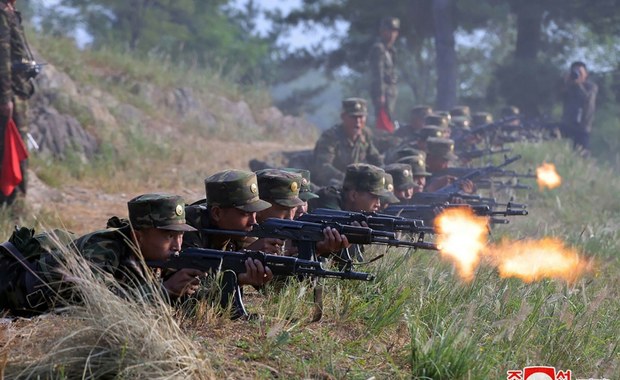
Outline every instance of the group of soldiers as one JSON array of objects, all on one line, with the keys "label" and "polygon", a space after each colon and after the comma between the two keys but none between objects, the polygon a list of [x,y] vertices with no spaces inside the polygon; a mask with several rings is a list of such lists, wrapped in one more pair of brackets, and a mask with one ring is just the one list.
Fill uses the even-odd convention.
[{"label": "group of soldiers", "polygon": [[[97,272],[142,295],[152,291],[154,283],[161,294],[172,303],[180,303],[196,297],[212,274],[191,266],[174,270],[163,270],[153,263],[163,263],[191,248],[209,249],[225,252],[259,251],[269,254],[293,257],[301,256],[300,245],[292,243],[280,235],[251,237],[254,229],[274,219],[295,221],[316,210],[327,209],[370,214],[383,210],[388,204],[412,204],[416,193],[431,192],[449,185],[456,177],[442,174],[456,158],[454,141],[447,138],[461,129],[469,129],[470,123],[489,123],[490,115],[477,114],[470,118],[467,107],[458,107],[452,110],[452,123],[447,115],[433,113],[430,107],[422,106],[413,108],[411,124],[403,127],[389,137],[393,142],[381,153],[375,145],[374,139],[365,126],[367,107],[363,99],[349,98],[342,101],[342,123],[325,132],[317,142],[314,153],[316,166],[312,174],[317,181],[312,184],[310,170],[297,168],[267,168],[256,172],[229,169],[216,173],[205,179],[205,198],[189,205],[178,195],[154,193],[138,196],[128,202],[128,219],[110,217],[105,229],[79,237],[71,236],[63,240],[63,249],[75,252],[93,265]],[[62,270],[63,260],[58,248],[28,256],[27,252],[33,241],[42,240],[30,230],[21,228],[3,245],[0,269],[2,307],[18,315],[29,315],[45,312],[79,298]],[[364,248],[351,243],[346,235],[329,223],[322,227],[322,236],[314,242],[315,257],[303,257],[315,260],[332,257],[342,260],[360,259]],[[243,294],[243,286],[265,287],[275,278],[271,269],[264,261],[248,258],[242,271],[225,271],[220,278],[226,284],[232,284],[236,292]],[[472,194],[476,188],[472,181],[464,181],[458,185],[463,194]],[[243,305],[233,305],[231,314],[234,318],[248,316]],[[226,309],[235,300],[226,294],[215,301]],[[369,227],[364,222],[352,224],[361,228]]]}]

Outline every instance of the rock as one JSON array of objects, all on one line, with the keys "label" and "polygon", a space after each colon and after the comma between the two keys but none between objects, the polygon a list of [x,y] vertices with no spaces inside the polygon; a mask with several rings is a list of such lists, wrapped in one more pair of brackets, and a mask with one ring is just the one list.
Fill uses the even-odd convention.
[{"label": "rock", "polygon": [[65,158],[69,149],[73,153],[78,153],[83,160],[93,157],[99,147],[96,138],[84,130],[79,122],[72,116],[64,114],[60,114],[55,108],[44,105],[40,105],[32,108],[30,129],[34,139],[37,141],[41,153],[47,153],[58,158]]}]

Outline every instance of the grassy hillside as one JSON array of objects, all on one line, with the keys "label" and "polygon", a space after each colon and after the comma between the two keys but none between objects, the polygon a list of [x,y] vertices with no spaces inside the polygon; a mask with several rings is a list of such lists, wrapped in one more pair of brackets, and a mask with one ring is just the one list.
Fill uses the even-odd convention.
[{"label": "grassy hillside", "polygon": [[[9,345],[8,375],[24,369],[24,364],[31,364],[22,374],[54,374],[58,378],[72,378],[68,374],[83,370],[90,351],[89,372],[113,368],[121,376],[141,376],[135,361],[142,357],[149,378],[163,378],[171,375],[170,361],[175,354],[182,357],[176,368],[178,376],[248,378],[369,378],[472,379],[504,378],[507,370],[520,369],[528,365],[548,365],[571,370],[576,378],[600,377],[613,378],[620,370],[620,320],[616,317],[620,304],[620,271],[618,228],[620,213],[616,195],[620,180],[611,169],[577,157],[564,142],[550,142],[542,144],[518,146],[516,150],[525,156],[519,165],[529,169],[544,161],[556,163],[564,184],[556,190],[515,194],[517,200],[529,203],[530,215],[494,229],[492,240],[507,237],[511,239],[558,237],[594,260],[594,269],[572,285],[559,280],[544,280],[528,284],[518,279],[501,279],[495,268],[482,264],[469,284],[459,280],[452,265],[441,260],[437,253],[390,248],[385,258],[358,269],[378,274],[373,284],[326,280],[324,318],[318,323],[309,322],[313,307],[310,289],[305,284],[293,281],[279,290],[271,288],[262,293],[248,292],[246,300],[250,310],[263,316],[259,321],[233,322],[217,316],[206,304],[193,316],[179,319],[181,332],[176,332],[170,309],[162,305],[135,314],[135,305],[110,299],[111,308],[102,309],[95,304],[62,317],[51,317],[13,325],[4,332],[14,339]],[[158,336],[141,336],[141,326],[154,323],[155,314],[165,319],[165,326],[157,325]],[[189,344],[193,347],[191,356],[174,351],[163,351],[154,344],[161,339],[182,350]],[[61,352],[76,359],[69,362],[60,355],[45,355],[41,347],[54,347],[52,353]],[[105,361],[95,361],[95,352],[105,351]],[[98,300],[107,299],[106,292],[98,292]],[[83,334],[67,335],[77,327]],[[123,315],[123,323],[113,321]]]}]

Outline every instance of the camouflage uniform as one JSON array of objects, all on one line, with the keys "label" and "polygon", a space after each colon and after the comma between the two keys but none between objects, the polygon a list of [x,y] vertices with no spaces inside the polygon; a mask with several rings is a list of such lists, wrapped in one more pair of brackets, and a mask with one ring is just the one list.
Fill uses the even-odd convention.
[{"label": "camouflage uniform", "polygon": [[[384,97],[388,113],[393,119],[395,109],[397,94],[397,79],[396,67],[397,57],[395,47],[388,47],[383,41],[379,40],[372,45],[369,55],[369,60],[371,83],[370,94],[377,115],[381,105],[379,101],[381,97]],[[400,20],[396,18],[384,18],[381,23],[381,29],[400,29]]]},{"label": "camouflage uniform", "polygon": [[[128,202],[129,221],[114,217],[107,223],[110,228],[85,235],[72,242],[67,249],[74,249],[100,272],[111,275],[127,292],[122,294],[137,294],[147,297],[155,287],[150,283],[141,263],[140,249],[135,243],[130,229],[139,230],[149,228],[178,231],[195,231],[185,223],[184,202],[180,196],[161,194],[146,194],[135,198]],[[36,275],[34,280],[29,278],[33,274],[26,270],[20,287],[16,287],[15,292],[21,292],[25,296],[14,298],[21,300],[14,308],[21,310],[34,310],[41,312],[51,309],[58,301],[56,294],[61,298],[63,303],[76,301],[76,293],[66,281],[58,268],[62,259],[62,252],[54,254],[45,254],[40,256],[34,264]],[[33,292],[27,284],[36,281],[38,290]],[[163,295],[168,295],[161,281],[158,286]]]},{"label": "camouflage uniform", "polygon": [[[361,136],[354,141],[351,141],[346,134],[342,124],[338,124],[324,132],[316,143],[314,151],[315,171],[317,183],[324,185],[329,185],[332,180],[341,181],[344,179],[344,172],[348,165],[355,163],[368,163],[379,166],[382,165],[382,160],[380,155],[373,143],[369,132],[365,129],[362,130]],[[363,99],[355,98],[351,98],[343,100],[343,111],[351,115],[367,115],[367,110],[366,103]]]},{"label": "camouflage uniform", "polygon": [[394,136],[399,139],[401,143],[413,141],[417,138],[417,134],[424,123],[425,118],[432,113],[432,107],[427,105],[420,105],[414,107],[411,111],[411,124],[403,125],[398,129],[394,132]]},{"label": "camouflage uniform", "polygon": [[[34,92],[34,84],[28,77],[25,70],[13,70],[14,64],[27,64],[31,62],[32,58],[27,46],[23,29],[21,23],[21,14],[10,5],[8,0],[0,0],[0,104],[6,104],[13,101],[13,119],[24,141],[28,132],[26,115],[27,111],[27,101]],[[5,116],[0,115],[0,160],[2,159],[4,150],[4,140],[5,130],[8,120]],[[23,160],[21,166],[24,178],[18,188],[25,194],[27,186],[27,160]],[[6,201],[11,202],[16,193],[10,195],[8,200],[0,192],[0,203]]]}]

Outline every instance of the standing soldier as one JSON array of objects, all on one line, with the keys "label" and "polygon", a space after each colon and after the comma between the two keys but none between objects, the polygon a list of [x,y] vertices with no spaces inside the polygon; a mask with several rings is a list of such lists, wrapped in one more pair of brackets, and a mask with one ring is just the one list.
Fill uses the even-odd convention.
[{"label": "standing soldier", "polygon": [[347,98],[342,101],[341,123],[323,132],[316,144],[314,151],[315,179],[318,184],[326,186],[331,184],[335,181],[341,183],[344,179],[347,166],[354,163],[367,163],[379,166],[383,164],[382,159],[373,142],[369,133],[365,128],[367,115],[367,105],[365,100],[358,98]]},{"label": "standing soldier", "polygon": [[578,61],[571,63],[570,72],[566,75],[563,94],[563,100],[562,133],[573,141],[575,148],[581,148],[586,154],[588,153],[590,136],[593,124],[595,109],[596,98],[598,90],[598,86],[588,80],[588,72],[585,63]]},{"label": "standing soldier", "polygon": [[378,120],[382,109],[387,112],[391,120],[393,121],[397,95],[396,52],[394,45],[398,37],[400,26],[400,19],[392,17],[386,17],[381,22],[379,40],[372,46],[369,57],[370,72],[371,78],[371,87],[370,92],[376,115]]},{"label": "standing soldier", "polygon": [[[32,80],[38,72],[27,44],[21,22],[21,13],[14,8],[15,0],[0,0],[0,161],[3,157],[5,129],[9,120],[12,118],[24,141],[27,133],[26,108],[26,100],[30,98],[34,92],[34,85]],[[20,165],[23,179],[18,189],[25,194],[27,185],[26,179],[27,161],[23,160]],[[17,192],[12,193],[7,195],[0,193],[0,204],[13,202]]]}]

